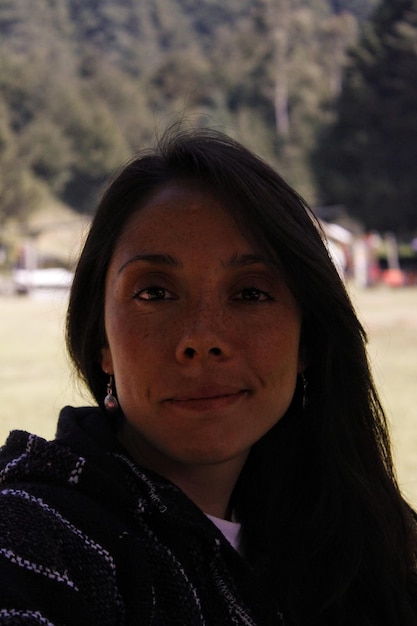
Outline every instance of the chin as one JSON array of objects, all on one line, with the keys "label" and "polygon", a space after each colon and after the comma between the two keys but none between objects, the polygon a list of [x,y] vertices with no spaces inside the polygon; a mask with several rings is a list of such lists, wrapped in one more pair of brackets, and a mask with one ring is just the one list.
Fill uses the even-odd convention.
[{"label": "chin", "polygon": [[179,464],[186,466],[194,465],[196,466],[221,464],[239,460],[243,465],[248,455],[249,451],[233,450],[229,448],[226,450],[224,446],[214,447],[208,447],[206,442],[205,445],[200,447],[190,448],[181,452],[180,454],[175,455],[175,461]]}]

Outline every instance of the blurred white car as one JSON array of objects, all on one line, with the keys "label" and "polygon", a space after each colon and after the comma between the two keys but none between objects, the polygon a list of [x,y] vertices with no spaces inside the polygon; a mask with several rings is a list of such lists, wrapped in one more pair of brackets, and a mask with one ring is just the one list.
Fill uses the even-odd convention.
[{"label": "blurred white car", "polygon": [[17,269],[13,270],[12,277],[13,287],[15,292],[23,294],[39,289],[67,289],[71,286],[73,278],[73,273],[63,268],[46,268],[44,269]]}]

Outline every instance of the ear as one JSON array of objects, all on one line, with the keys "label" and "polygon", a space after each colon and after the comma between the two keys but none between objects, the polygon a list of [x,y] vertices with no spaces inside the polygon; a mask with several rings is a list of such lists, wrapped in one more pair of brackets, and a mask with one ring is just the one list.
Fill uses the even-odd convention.
[{"label": "ear", "polygon": [[110,348],[108,347],[103,347],[101,351],[101,366],[103,370],[106,374],[113,375],[114,373],[113,363]]}]

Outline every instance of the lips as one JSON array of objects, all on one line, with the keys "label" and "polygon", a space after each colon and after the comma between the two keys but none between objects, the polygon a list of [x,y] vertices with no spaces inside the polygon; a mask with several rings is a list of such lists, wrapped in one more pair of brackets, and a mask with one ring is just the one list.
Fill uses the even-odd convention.
[{"label": "lips", "polygon": [[218,385],[214,385],[212,386],[206,386],[197,388],[182,394],[178,394],[172,398],[167,399],[170,401],[191,401],[201,399],[210,399],[220,397],[235,395],[248,390],[235,387],[222,386]]},{"label": "lips", "polygon": [[238,401],[250,392],[246,389],[240,389],[235,387],[215,386],[198,388],[184,394],[179,394],[172,398],[165,400],[170,406],[191,410],[196,410],[201,411],[205,410],[226,408]]}]

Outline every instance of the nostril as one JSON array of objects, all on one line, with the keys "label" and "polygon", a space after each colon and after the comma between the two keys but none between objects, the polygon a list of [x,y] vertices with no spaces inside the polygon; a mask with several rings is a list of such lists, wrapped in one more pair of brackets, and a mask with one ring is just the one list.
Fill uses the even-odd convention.
[{"label": "nostril", "polygon": [[[198,351],[191,347],[187,347],[184,351],[184,354],[186,357],[191,359],[194,358]],[[221,349],[217,347],[214,347],[209,349],[208,353],[211,354],[215,356],[220,356],[222,353]]]}]

